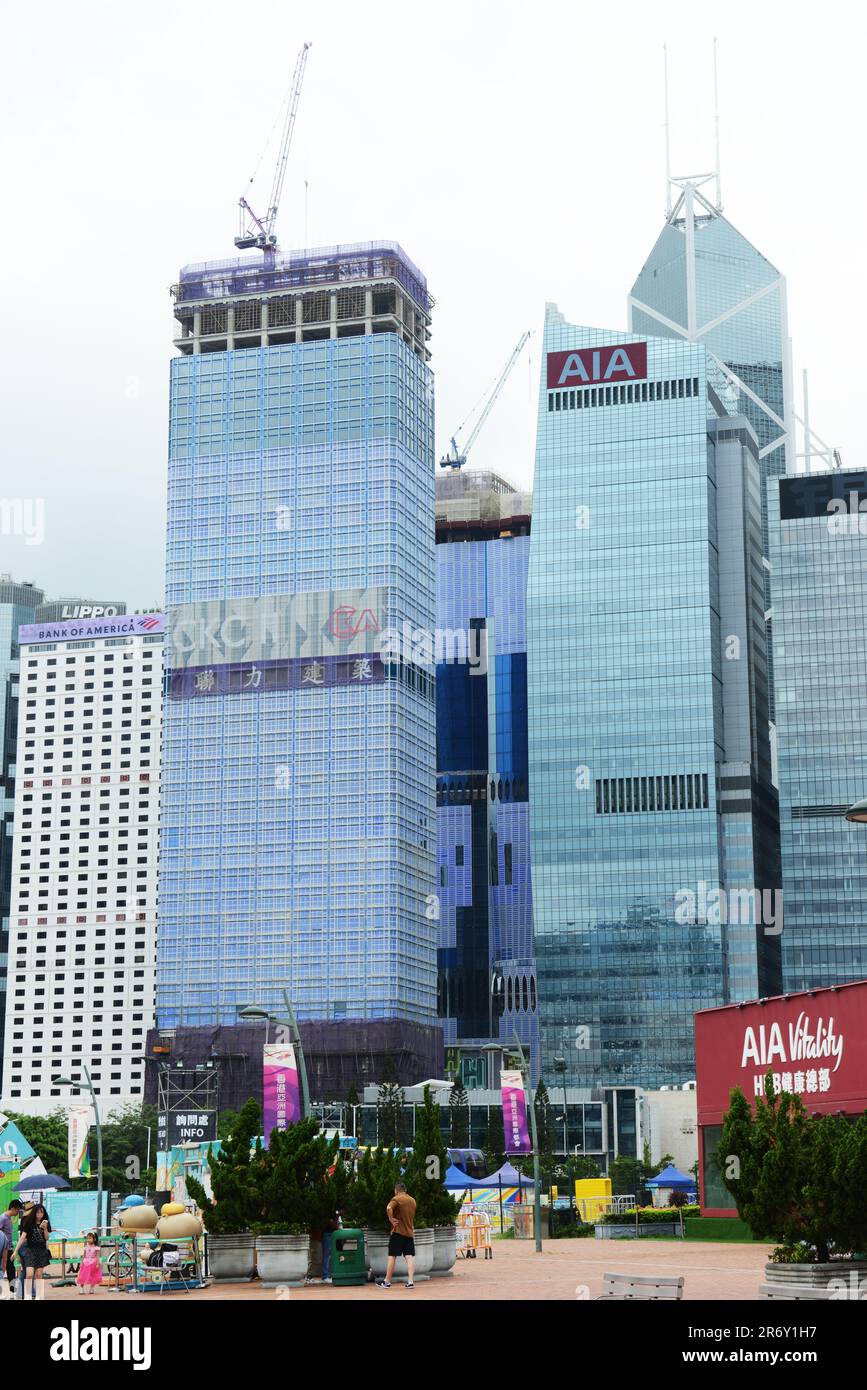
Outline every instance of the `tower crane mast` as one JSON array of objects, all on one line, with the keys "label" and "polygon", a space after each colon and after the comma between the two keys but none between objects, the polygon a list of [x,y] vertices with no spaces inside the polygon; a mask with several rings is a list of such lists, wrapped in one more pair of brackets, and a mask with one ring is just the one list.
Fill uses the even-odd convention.
[{"label": "tower crane mast", "polygon": [[240,234],[234,238],[234,245],[240,249],[260,248],[271,258],[277,250],[276,224],[289,152],[293,135],[310,42],[304,42],[298,55],[292,81],[283,132],[272,184],[268,208],[264,218],[259,218],[243,195],[239,200],[240,220]]},{"label": "tower crane mast", "polygon": [[461,431],[466,423],[466,418],[455,432],[450,441],[450,451],[440,461],[440,467],[458,469],[466,463],[469,452],[484,425],[506,382],[518,358],[531,335],[531,331],[527,330],[523,333],[507,361],[499,377],[490,393],[476,422],[462,450],[458,445],[456,437]]}]

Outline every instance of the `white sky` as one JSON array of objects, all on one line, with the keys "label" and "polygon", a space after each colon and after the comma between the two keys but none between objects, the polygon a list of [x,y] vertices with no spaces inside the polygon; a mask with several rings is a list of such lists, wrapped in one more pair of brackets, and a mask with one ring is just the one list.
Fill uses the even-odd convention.
[{"label": "white sky", "polygon": [[[470,457],[527,485],[531,481],[540,326],[545,300],[554,300],[573,321],[605,327],[625,326],[625,296],[662,226],[664,203],[662,42],[669,43],[673,172],[692,173],[713,164],[712,36],[719,44],[723,200],[727,216],[788,277],[797,392],[803,365],[810,369],[811,422],[849,466],[867,467],[858,339],[864,320],[863,21],[852,4],[750,3],[517,3],[513,0],[438,0],[437,4],[196,0],[54,0],[26,7],[3,0],[2,14],[2,182],[6,197],[0,233],[3,299],[1,497],[45,498],[45,541],[40,547],[0,535],[0,568],[59,592],[123,598],[140,607],[162,600],[168,367],[173,327],[168,290],[183,263],[233,255],[238,199],[281,110],[301,40],[313,40],[278,228],[284,249],[304,244],[304,179],[309,180],[309,245],[383,238],[398,240],[426,274],[437,303],[432,324],[440,456],[451,432],[497,374],[525,326],[537,330]],[[273,165],[270,150],[256,185],[265,204]]]}]

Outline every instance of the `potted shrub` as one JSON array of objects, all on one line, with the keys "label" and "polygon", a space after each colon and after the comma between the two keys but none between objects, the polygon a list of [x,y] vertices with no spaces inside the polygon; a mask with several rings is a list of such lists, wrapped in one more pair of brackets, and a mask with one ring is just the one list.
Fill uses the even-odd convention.
[{"label": "potted shrub", "polygon": [[354,1181],[348,1191],[344,1206],[345,1225],[363,1229],[368,1267],[374,1278],[385,1277],[387,1262],[387,1249],[390,1227],[386,1213],[387,1206],[394,1194],[395,1183],[402,1178],[401,1160],[402,1152],[394,1153],[391,1148],[367,1149],[358,1167]]},{"label": "potted shrub", "polygon": [[778,1242],[766,1270],[767,1282],[804,1283],[820,1288],[839,1279],[843,1288],[867,1275],[867,1260],[857,1254],[867,1249],[867,1205],[862,1198],[867,1185],[867,1113],[854,1122],[837,1115],[808,1115],[799,1097],[783,1092],[775,1094],[770,1071],[765,1080],[765,1095],[756,1100],[754,1112],[740,1088],[732,1091],[718,1151],[721,1174],[742,1218],[756,1238]]},{"label": "potted shrub", "polygon": [[262,1202],[253,1177],[253,1163],[256,1152],[262,1152],[259,1136],[261,1112],[257,1102],[251,1098],[242,1107],[232,1133],[215,1156],[209,1151],[213,1201],[208,1198],[202,1185],[190,1176],[186,1181],[187,1190],[201,1210],[207,1234],[208,1273],[217,1281],[234,1282],[252,1279],[255,1275],[255,1237],[252,1230],[253,1223],[261,1218]]},{"label": "potted shrub", "polygon": [[309,1117],[282,1130],[272,1130],[267,1149],[258,1151],[253,1162],[253,1177],[260,1195],[263,1218],[255,1225],[257,1258],[260,1278],[268,1284],[299,1284],[306,1279],[310,1262],[311,1232],[320,1232],[335,1209],[335,1191],[330,1175],[338,1161],[338,1138],[328,1141],[321,1132],[317,1119]]},{"label": "potted shrub", "polygon": [[439,1106],[432,1100],[429,1087],[425,1087],[423,1104],[417,1111],[415,1137],[403,1179],[411,1196],[416,1199],[416,1275],[423,1277],[428,1273],[440,1276],[449,1274],[456,1261],[456,1241],[455,1224],[460,1204],[443,1186],[449,1162],[441,1131]]}]

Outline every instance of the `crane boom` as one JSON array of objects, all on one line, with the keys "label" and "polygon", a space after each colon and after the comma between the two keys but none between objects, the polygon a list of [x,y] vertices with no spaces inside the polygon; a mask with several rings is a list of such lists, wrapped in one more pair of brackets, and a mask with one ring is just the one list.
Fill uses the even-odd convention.
[{"label": "crane boom", "polygon": [[[512,352],[486,401],[477,421],[462,450],[458,446],[455,435],[451,439],[451,452],[440,461],[440,467],[460,468],[466,463],[468,454],[485,423],[505,384],[518,358],[531,335],[531,331],[527,330],[522,335]],[[455,433],[460,434],[461,426]]]},{"label": "crane boom", "polygon": [[239,198],[240,218],[240,233],[234,240],[235,246],[241,249],[257,247],[273,254],[277,247],[275,228],[282,192],[289,152],[293,135],[310,42],[305,42],[298,54],[289,95],[286,118],[273,180],[267,213],[264,219],[258,217],[245,197]]}]

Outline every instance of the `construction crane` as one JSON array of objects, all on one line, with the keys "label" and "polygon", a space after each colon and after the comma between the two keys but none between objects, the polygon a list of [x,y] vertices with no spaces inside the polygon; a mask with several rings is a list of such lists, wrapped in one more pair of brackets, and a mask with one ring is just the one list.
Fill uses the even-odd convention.
[{"label": "construction crane", "polygon": [[305,41],[298,55],[292,81],[282,139],[277,160],[267,212],[263,219],[256,215],[244,195],[239,200],[240,220],[240,234],[234,238],[234,245],[240,249],[260,248],[264,251],[268,259],[272,259],[277,247],[275,225],[281,197],[287,162],[294,128],[310,43]]},{"label": "construction crane", "polygon": [[476,405],[455,432],[450,441],[451,447],[450,452],[440,460],[440,467],[458,469],[466,463],[469,452],[499,396],[518,358],[531,335],[531,330],[523,333],[507,361],[503,370],[487,398],[479,417],[462,450],[458,446],[456,437],[461,431],[477,407]]}]

